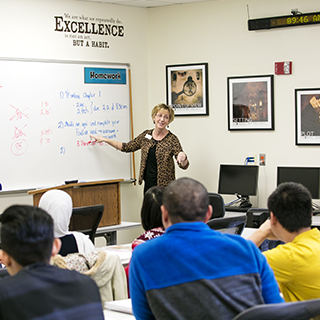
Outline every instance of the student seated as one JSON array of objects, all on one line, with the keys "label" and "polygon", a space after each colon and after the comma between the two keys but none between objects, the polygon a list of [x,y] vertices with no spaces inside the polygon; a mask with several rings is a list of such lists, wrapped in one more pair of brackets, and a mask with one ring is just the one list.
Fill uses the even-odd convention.
[{"label": "student seated", "polygon": [[72,199],[69,194],[64,191],[56,189],[47,191],[43,194],[41,198],[39,203],[39,207],[46,211],[53,218],[54,222],[54,234],[55,238],[59,238],[62,243],[61,249],[59,253],[60,255],[65,256],[71,253],[89,253],[95,251],[94,245],[88,236],[80,232],[72,231],[74,232],[69,231],[69,227],[70,221],[72,214],[72,210],[73,206]]},{"label": "student seated", "polygon": [[1,241],[0,260],[6,266],[10,276],[1,280],[0,291],[0,319],[12,320],[53,319],[91,319],[100,320],[104,319],[101,301],[97,285],[91,278],[74,271],[65,270],[49,265],[50,258],[59,251],[61,242],[54,238],[52,218],[44,211],[38,207],[14,205],[5,210],[1,217]]},{"label": "student seated", "polygon": [[217,319],[221,320],[231,319],[243,310],[258,304],[283,302],[274,275],[265,258],[260,251],[253,243],[235,235],[223,234],[210,228],[205,222],[209,220],[212,214],[212,208],[209,204],[208,193],[202,184],[190,178],[183,178],[171,182],[164,191],[163,203],[161,207],[163,224],[166,231],[163,235],[137,246],[133,252],[129,270],[130,295],[132,300],[133,312],[136,319]]},{"label": "student seated", "polygon": [[[135,239],[132,243],[132,251],[138,245],[145,242],[149,240],[160,236],[165,232],[163,227],[161,209],[164,187],[162,186],[155,186],[148,189],[144,196],[143,202],[140,213],[142,226],[144,228],[145,232]],[[128,285],[128,295],[130,298],[129,287],[129,264],[125,269]]]},{"label": "student seated", "polygon": [[162,220],[162,216],[160,206],[161,208],[164,189],[164,186],[155,186],[148,189],[144,196],[143,203],[141,209],[141,214],[140,212],[142,227],[146,231],[133,241],[132,246],[132,250],[138,245],[146,241],[162,235],[164,231]]},{"label": "student seated", "polygon": [[280,184],[274,192],[268,197],[268,206],[270,213],[270,220],[268,220],[254,233],[249,237],[258,247],[265,239],[280,240],[285,243],[263,253],[266,257],[269,264],[273,270],[284,298],[286,302],[320,298],[320,279],[319,275],[320,265],[320,232],[317,228],[311,229],[312,217],[312,200],[311,195],[307,188],[300,184],[292,182]]}]

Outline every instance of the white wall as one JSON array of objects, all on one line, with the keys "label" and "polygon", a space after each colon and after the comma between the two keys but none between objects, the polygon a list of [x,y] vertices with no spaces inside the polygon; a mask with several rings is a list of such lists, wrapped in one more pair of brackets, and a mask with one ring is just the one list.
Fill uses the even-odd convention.
[{"label": "white wall", "polygon": [[[1,41],[0,52],[0,57],[7,57],[31,59],[46,59],[88,61],[130,63],[131,67],[134,131],[135,135],[145,129],[150,116],[146,113],[148,100],[147,62],[147,9],[78,1],[50,0],[45,1],[39,0],[0,0],[0,10],[1,14],[0,25],[0,37]],[[66,38],[66,33],[55,31],[55,16],[65,16],[66,13],[71,16],[82,16],[87,17],[120,20],[125,29],[125,37],[96,36],[91,35],[91,41],[109,41],[109,49],[100,48],[73,46],[73,38]],[[121,188],[121,198],[122,220],[129,221],[140,221],[139,213],[143,190],[142,187],[135,187],[130,184],[123,184]],[[32,197],[24,193],[0,194],[0,213],[11,204],[32,204]],[[129,242],[141,233],[141,229],[133,229],[131,232],[119,232],[119,242]],[[137,169],[139,164],[139,153],[136,157]],[[2,171],[10,168],[1,168]],[[60,168],[53,168],[54,171]],[[14,170],[10,169],[14,175]]]},{"label": "white wall", "polygon": [[[286,28],[258,31],[247,31],[247,4],[249,5],[250,19],[286,15],[290,15],[291,9],[297,8],[304,13],[319,11],[318,1],[308,0],[301,1],[297,0],[228,0],[226,1],[212,1],[149,9],[148,13],[149,27],[148,49],[149,69],[149,107],[165,98],[166,85],[165,70],[166,65],[209,62],[209,116],[193,117],[177,117],[169,128],[178,135],[189,158],[191,165],[187,172],[178,171],[178,177],[188,175],[203,182],[209,191],[217,192],[218,185],[219,163],[243,164],[247,154],[266,153],[266,167],[260,167],[259,197],[252,197],[253,204],[262,207],[266,206],[267,196],[276,188],[276,166],[284,165],[318,166],[319,146],[295,146],[295,111],[294,88],[319,88],[319,55],[320,45],[317,40],[320,29],[320,25]],[[228,131],[227,118],[227,76],[265,75],[274,74],[274,62],[293,61],[293,75],[274,75],[274,97],[275,131]]]},{"label": "white wall", "polygon": [[[209,62],[209,116],[193,117],[177,117],[169,128],[179,137],[191,163],[187,171],[177,170],[177,177],[189,176],[202,181],[211,192],[217,191],[219,163],[242,164],[247,154],[266,153],[267,166],[260,169],[259,197],[252,197],[252,203],[265,207],[267,197],[276,186],[276,165],[294,165],[317,166],[319,150],[317,146],[295,146],[295,123],[294,88],[319,88],[319,57],[320,45],[318,39],[320,25],[276,29],[252,32],[247,30],[247,3],[252,18],[288,15],[294,7],[305,13],[319,11],[318,2],[313,0],[237,0],[213,1],[147,9],[78,1],[50,0],[0,0],[0,36],[1,40],[0,57],[34,58],[131,63],[134,131],[135,136],[146,128],[152,126],[150,111],[155,104],[166,100],[165,65],[175,64]],[[278,61],[293,61],[293,74],[289,76],[274,76],[275,131],[228,132],[227,127],[227,76],[233,76],[274,74],[274,63]],[[110,49],[72,47],[70,39],[65,39],[63,35],[54,31],[54,16],[66,14],[106,18],[119,18],[125,27],[125,37],[121,39],[108,38]],[[142,187],[123,183],[121,190],[122,221],[139,221],[139,212],[142,199]],[[12,203],[32,203],[32,198],[25,194],[6,194],[0,196],[0,211]],[[119,243],[130,242],[141,230],[136,229],[129,232],[119,233]],[[136,154],[136,175],[139,170],[140,153]]]}]

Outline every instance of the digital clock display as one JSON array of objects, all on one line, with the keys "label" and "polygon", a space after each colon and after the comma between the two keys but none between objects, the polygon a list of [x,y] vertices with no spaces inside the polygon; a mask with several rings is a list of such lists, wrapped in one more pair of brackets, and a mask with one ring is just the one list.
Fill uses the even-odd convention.
[{"label": "digital clock display", "polygon": [[271,18],[271,27],[276,27],[287,26],[303,24],[319,23],[320,21],[320,14],[309,14],[307,15],[298,15],[280,18]]},{"label": "digital clock display", "polygon": [[258,19],[252,19],[248,20],[248,27],[249,31],[256,30],[284,27],[315,24],[320,23],[320,12],[314,12],[316,13],[311,13],[298,15],[294,15],[274,17]]}]

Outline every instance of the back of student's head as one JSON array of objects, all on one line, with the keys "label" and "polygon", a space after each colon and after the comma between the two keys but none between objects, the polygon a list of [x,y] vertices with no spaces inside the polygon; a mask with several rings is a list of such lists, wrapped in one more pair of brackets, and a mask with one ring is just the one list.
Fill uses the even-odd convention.
[{"label": "back of student's head", "polygon": [[142,226],[146,231],[155,228],[159,227],[163,227],[162,221],[161,206],[162,205],[164,188],[163,186],[153,186],[145,193],[141,210],[141,220]]},{"label": "back of student's head", "polygon": [[73,204],[71,196],[66,192],[62,190],[56,189],[52,189],[44,193],[40,199],[39,203],[39,207],[46,211],[53,218],[54,222],[54,234],[56,238],[60,238],[64,236],[69,233],[69,226],[72,213]]},{"label": "back of student's head", "polygon": [[296,232],[303,228],[310,227],[312,222],[312,198],[310,193],[308,189],[301,184],[293,182],[286,182],[279,185],[275,191],[269,196],[268,201],[268,205],[269,211],[273,213],[282,226],[289,232]]},{"label": "back of student's head", "polygon": [[199,182],[190,178],[180,178],[170,183],[166,188],[164,192],[163,199],[163,206],[167,209],[170,219],[172,223],[176,223],[186,221],[186,222],[199,221],[204,221],[208,209],[209,201],[208,194],[206,188]]},{"label": "back of student's head", "polygon": [[1,216],[1,249],[11,256],[19,265],[26,266],[38,262],[42,262],[49,263],[51,255],[54,237],[53,232],[53,220],[45,211],[37,207],[24,205],[15,205],[6,209]]}]

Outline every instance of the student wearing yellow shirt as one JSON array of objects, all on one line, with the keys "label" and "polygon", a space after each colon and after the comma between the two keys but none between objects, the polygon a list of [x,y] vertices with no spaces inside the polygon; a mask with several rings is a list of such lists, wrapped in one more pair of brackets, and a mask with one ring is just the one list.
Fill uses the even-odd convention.
[{"label": "student wearing yellow shirt", "polygon": [[281,291],[286,302],[313,299],[320,298],[320,279],[319,275],[320,265],[320,232],[317,228],[311,229],[312,215],[312,200],[310,192],[303,185],[292,182],[288,182],[280,185],[268,198],[268,206],[270,213],[270,219],[265,222],[258,230],[251,235],[250,239],[259,247],[265,239],[278,240],[282,240],[285,244],[264,252],[268,262],[273,270]]}]

